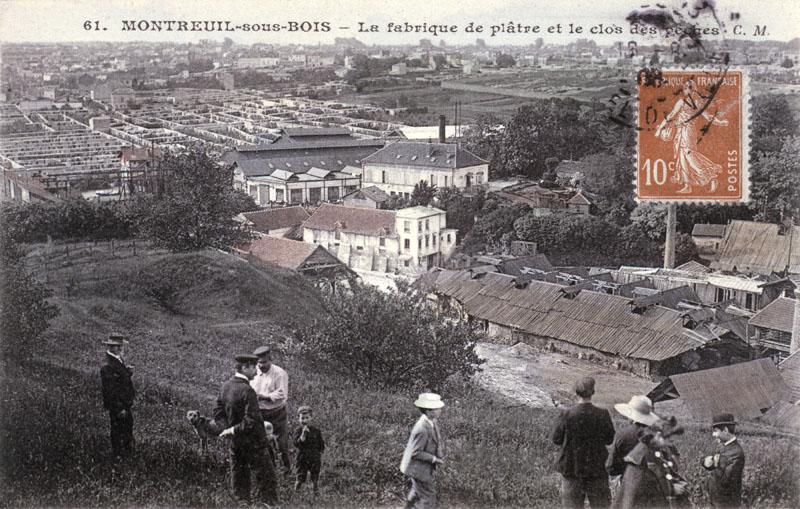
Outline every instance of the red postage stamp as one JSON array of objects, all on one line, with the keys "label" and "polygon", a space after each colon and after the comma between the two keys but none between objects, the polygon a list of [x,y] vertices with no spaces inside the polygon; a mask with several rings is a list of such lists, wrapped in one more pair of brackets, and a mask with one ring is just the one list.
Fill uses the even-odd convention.
[{"label": "red postage stamp", "polygon": [[749,201],[749,117],[747,80],[743,70],[666,70],[650,75],[641,75],[637,81],[638,100],[636,197],[638,201],[729,203]]}]

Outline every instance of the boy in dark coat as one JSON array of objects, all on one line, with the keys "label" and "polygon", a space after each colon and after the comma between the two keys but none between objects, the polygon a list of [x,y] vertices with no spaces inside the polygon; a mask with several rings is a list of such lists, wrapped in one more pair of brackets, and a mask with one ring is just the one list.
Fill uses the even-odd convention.
[{"label": "boy in dark coat", "polygon": [[318,482],[321,465],[321,456],[325,448],[324,440],[319,429],[311,425],[313,415],[311,407],[303,406],[298,409],[298,419],[300,426],[293,434],[293,444],[297,450],[296,461],[296,481],[294,487],[296,492],[306,480],[309,473],[310,474],[314,495],[318,494]]},{"label": "boy in dark coat", "polygon": [[715,455],[704,457],[703,466],[712,473],[709,480],[708,489],[712,506],[721,508],[736,507],[741,505],[742,480],[745,461],[745,454],[734,433],[736,424],[733,414],[725,413],[714,417],[712,424],[712,434],[718,443]]},{"label": "boy in dark coat", "polygon": [[587,497],[592,508],[609,507],[611,499],[605,464],[608,454],[606,446],[613,443],[615,432],[608,410],[592,405],[591,399],[594,392],[595,380],[590,377],[584,377],[575,385],[575,391],[579,399],[579,403],[561,414],[552,434],[552,442],[562,447],[556,468],[562,475],[562,506],[566,508],[582,508]]},{"label": "boy in dark coat", "polygon": [[214,420],[219,428],[224,428],[219,437],[231,437],[231,474],[234,496],[241,502],[250,502],[251,470],[256,476],[256,491],[260,502],[272,505],[277,503],[275,475],[273,464],[268,460],[267,437],[256,395],[249,382],[256,374],[257,357],[250,355],[238,355],[236,359],[236,374],[222,385],[213,414]]},{"label": "boy in dark coat", "polygon": [[110,435],[113,454],[118,457],[130,454],[133,449],[133,418],[131,410],[135,395],[135,391],[132,381],[132,371],[124,362],[122,357],[124,345],[128,343],[121,334],[112,333],[107,341],[102,342],[108,347],[105,357],[105,364],[100,370],[104,408],[109,412],[110,422]]}]

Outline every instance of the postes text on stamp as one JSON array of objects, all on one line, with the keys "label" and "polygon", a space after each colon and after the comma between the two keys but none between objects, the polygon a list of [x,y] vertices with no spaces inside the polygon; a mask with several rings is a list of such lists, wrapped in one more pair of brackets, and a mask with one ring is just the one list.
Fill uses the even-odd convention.
[{"label": "postes text on stamp", "polygon": [[637,84],[637,164],[636,185],[638,201],[728,203],[746,202],[749,198],[748,104],[746,75],[742,70],[665,70],[652,74],[640,74]]}]

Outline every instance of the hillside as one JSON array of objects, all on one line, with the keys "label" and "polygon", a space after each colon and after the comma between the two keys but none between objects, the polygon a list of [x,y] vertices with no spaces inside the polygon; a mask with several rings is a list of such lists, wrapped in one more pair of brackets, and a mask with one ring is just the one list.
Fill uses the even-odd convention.
[{"label": "hillside", "polygon": [[[302,404],[311,405],[328,446],[324,455],[320,498],[314,502],[307,491],[291,498],[288,481],[282,481],[281,495],[286,507],[354,507],[401,506],[405,486],[397,468],[409,429],[416,417],[411,394],[382,393],[355,387],[343,373],[345,366],[320,366],[298,354],[291,331],[322,313],[319,294],[307,280],[284,270],[257,268],[216,250],[178,256],[140,248],[134,256],[127,247],[118,247],[112,255],[91,247],[63,256],[44,246],[31,246],[27,266],[52,287],[61,313],[43,340],[36,358],[23,364],[5,363],[2,390],[0,507],[71,506],[173,507],[178,506],[224,507],[231,504],[225,484],[226,455],[222,441],[213,445],[209,456],[199,454],[195,436],[183,417],[189,408],[208,414],[220,384],[232,374],[231,356],[269,340],[278,350],[276,362],[290,373],[290,412]],[[447,459],[438,476],[444,507],[552,507],[558,504],[559,476],[552,470],[557,450],[548,440],[556,409],[533,409],[468,386],[454,386],[443,394],[448,404],[442,419],[447,440]],[[100,401],[98,367],[104,350],[100,342],[112,330],[124,331],[132,339],[127,354],[140,395],[134,408],[137,455],[129,461],[114,468],[108,458],[107,418]],[[795,480],[800,476],[800,450],[796,441],[771,435],[754,427],[741,436],[748,455],[744,496],[759,507],[796,507],[800,501]],[[688,475],[698,482],[703,476],[695,459],[711,447],[708,429],[693,426],[678,445],[685,455]],[[699,482],[695,486],[698,500],[702,493]]]}]

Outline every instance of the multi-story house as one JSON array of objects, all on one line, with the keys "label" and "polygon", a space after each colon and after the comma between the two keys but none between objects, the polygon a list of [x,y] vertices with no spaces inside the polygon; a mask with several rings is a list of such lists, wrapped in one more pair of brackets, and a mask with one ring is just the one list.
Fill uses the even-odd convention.
[{"label": "multi-story house", "polygon": [[440,266],[456,246],[456,229],[446,227],[446,212],[437,208],[418,206],[395,211],[327,204],[323,204],[303,224],[303,241],[322,245],[349,266],[356,269],[389,272],[393,271],[412,272]]}]

